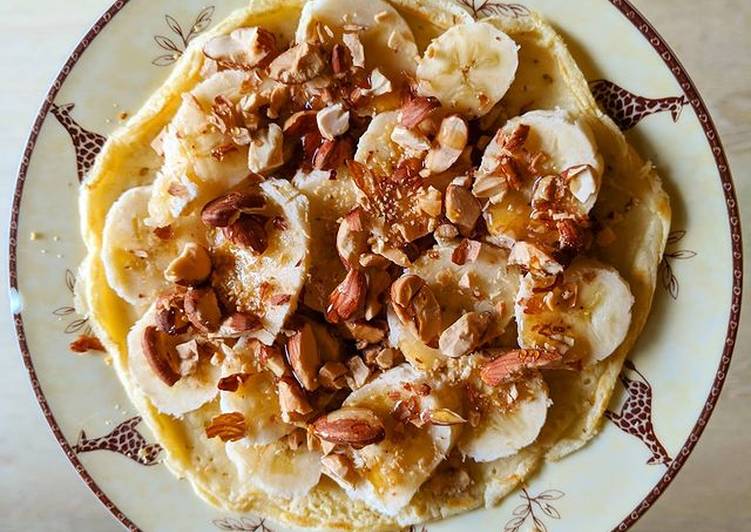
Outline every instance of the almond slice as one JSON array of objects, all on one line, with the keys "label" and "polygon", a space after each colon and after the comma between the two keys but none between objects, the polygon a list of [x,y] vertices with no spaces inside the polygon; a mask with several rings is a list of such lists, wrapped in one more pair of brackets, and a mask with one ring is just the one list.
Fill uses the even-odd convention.
[{"label": "almond slice", "polygon": [[214,332],[219,328],[221,320],[221,312],[216,294],[212,288],[191,288],[185,293],[184,300],[184,305],[186,317],[195,328],[204,333]]},{"label": "almond slice", "polygon": [[331,323],[339,323],[350,319],[362,308],[365,302],[367,287],[367,280],[366,276],[362,271],[355,269],[350,269],[343,281],[334,290],[331,294],[329,300],[329,304],[326,311],[326,318]]},{"label": "almond slice", "polygon": [[224,442],[236,441],[241,439],[246,436],[247,430],[246,423],[244,415],[238,412],[225,413],[215,416],[205,427],[205,433],[208,439],[217,437]]},{"label": "almond slice", "polygon": [[151,368],[154,372],[166,385],[171,387],[180,380],[180,374],[177,368],[176,355],[170,348],[169,344],[155,326],[148,326],[144,330],[141,342],[141,346],[145,357]]},{"label": "almond slice", "polygon": [[562,363],[562,355],[555,351],[540,349],[516,349],[507,352],[494,359],[483,367],[480,374],[482,381],[489,386],[493,386],[518,380],[523,377],[526,371],[532,369],[559,369],[565,367]]},{"label": "almond slice", "polygon": [[359,448],[382,441],[386,435],[384,425],[378,416],[370,410],[362,408],[345,407],[317,419],[312,425],[313,433],[322,440],[337,444],[348,445]]},{"label": "almond slice", "polygon": [[248,248],[257,254],[263,254],[268,246],[268,237],[262,217],[251,215],[243,215],[230,225],[222,229],[225,238],[237,246]]},{"label": "almond slice", "polygon": [[394,310],[402,324],[409,328],[413,334],[429,346],[436,347],[438,343],[438,338],[442,331],[442,320],[441,309],[432,291],[423,279],[413,274],[405,274],[391,285],[391,299]]},{"label": "almond slice", "polygon": [[255,194],[236,191],[218,197],[206,204],[203,208],[201,214],[201,218],[204,224],[213,227],[226,227],[232,224],[243,213],[249,213],[256,212],[264,208],[266,204],[265,198],[259,194]]},{"label": "almond slice", "polygon": [[321,361],[316,340],[312,328],[309,323],[305,323],[296,333],[287,340],[287,358],[297,379],[307,391],[314,391],[319,387],[318,372],[321,365]]}]

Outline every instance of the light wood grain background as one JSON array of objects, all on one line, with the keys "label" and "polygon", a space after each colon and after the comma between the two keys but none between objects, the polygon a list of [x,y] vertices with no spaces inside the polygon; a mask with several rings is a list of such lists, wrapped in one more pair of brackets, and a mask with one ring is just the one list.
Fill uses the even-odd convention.
[{"label": "light wood grain background", "polygon": [[[8,310],[0,314],[0,485],[0,530],[112,531],[121,529],[81,482],[52,437],[35,402],[17,349]],[[650,19],[681,58],[703,94],[718,125],[732,164],[745,228],[751,227],[751,22],[751,0],[633,0],[637,7]],[[718,408],[695,452],[666,494],[634,529],[642,531],[751,531],[751,363],[748,356],[751,349],[750,289],[744,297],[746,311],[729,378]],[[0,177],[0,220],[7,220],[18,163],[34,116],[50,83],[82,34],[110,4],[109,0],[75,0],[63,3],[52,0],[0,0]],[[2,229],[0,264],[7,265],[7,230]],[[751,262],[751,236],[746,238],[746,260]],[[1,308],[8,308],[4,289],[0,292]],[[7,287],[6,268],[2,265],[2,285]]]}]

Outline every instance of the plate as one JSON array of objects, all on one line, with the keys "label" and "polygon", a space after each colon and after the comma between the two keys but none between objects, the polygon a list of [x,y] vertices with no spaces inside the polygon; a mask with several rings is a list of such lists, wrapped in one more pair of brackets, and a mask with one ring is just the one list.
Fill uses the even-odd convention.
[{"label": "plate", "polygon": [[[422,531],[497,530],[625,530],[647,511],[675,477],[696,444],[714,408],[726,376],[738,326],[742,280],[742,254],[737,202],[728,165],[717,131],[698,92],[675,55],[653,27],[626,0],[533,0],[512,4],[489,0],[456,0],[477,18],[497,13],[524,18],[532,8],[541,12],[560,30],[587,78],[598,101],[642,154],[656,164],[673,202],[673,227],[662,264],[651,317],[623,372],[600,435],[581,451],[544,468],[498,507],[480,510],[418,528]],[[162,452],[129,403],[112,370],[97,357],[69,354],[68,343],[87,329],[86,320],[75,314],[72,301],[74,271],[84,254],[78,230],[77,187],[107,137],[164,81],[176,59],[195,36],[243,4],[243,0],[226,0],[213,6],[201,0],[120,0],[113,4],[83,38],[57,76],[36,118],[21,163],[12,207],[9,262],[11,299],[19,346],[40,406],[58,442],[83,480],[121,523],[131,529],[278,531],[286,529],[253,516],[233,516],[199,502],[187,482],[178,482],[160,463]]]}]

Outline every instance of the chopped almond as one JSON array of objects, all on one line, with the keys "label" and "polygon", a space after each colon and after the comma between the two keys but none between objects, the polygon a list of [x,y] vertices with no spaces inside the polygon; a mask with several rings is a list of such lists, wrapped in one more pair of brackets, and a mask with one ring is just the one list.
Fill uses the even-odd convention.
[{"label": "chopped almond", "polygon": [[89,351],[106,351],[100,340],[94,336],[88,335],[81,335],[69,344],[69,349],[76,353],[85,353]]}]

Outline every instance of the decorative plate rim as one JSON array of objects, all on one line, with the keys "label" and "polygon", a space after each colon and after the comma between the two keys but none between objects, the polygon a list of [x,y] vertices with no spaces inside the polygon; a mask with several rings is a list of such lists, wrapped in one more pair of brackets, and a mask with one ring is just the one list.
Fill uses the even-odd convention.
[{"label": "decorative plate rim", "polygon": [[[743,282],[743,249],[738,204],[729,164],[715,124],[696,86],[676,55],[652,24],[627,0],[608,0],[612,6],[618,9],[650,43],[674,76],[696,113],[713,154],[724,193],[730,229],[733,271],[732,294],[729,317],[722,355],[708,396],[697,420],[684,443],[665,473],[642,500],[619,524],[614,530],[627,530],[644,515],[670,484],[686,462],[703,432],[715,408],[727,376],[735,345],[740,317]],[[20,206],[29,165],[41,128],[62,85],[83,53],[109,22],[128,4],[130,0],[116,0],[98,19],[78,43],[53,81],[36,116],[23,153],[17,176],[12,203],[9,231],[9,288],[17,291],[17,243]],[[107,496],[83,465],[62,433],[42,390],[28,348],[22,316],[20,312],[12,314],[18,343],[37,401],[52,432],[66,456],[86,485],[119,522],[129,530],[140,530]]]}]

